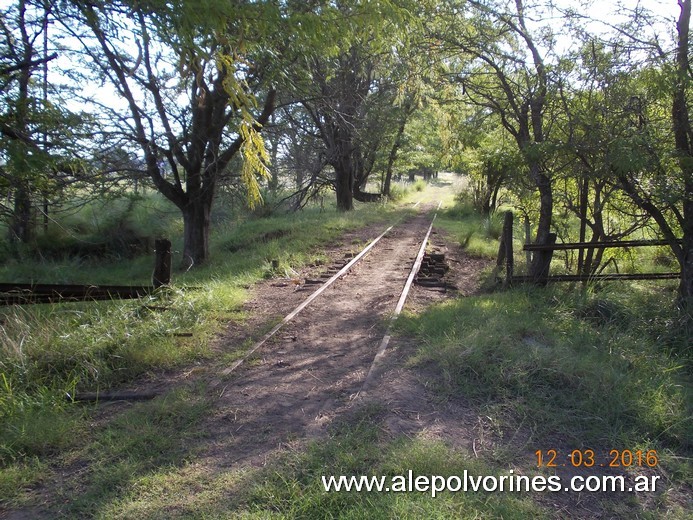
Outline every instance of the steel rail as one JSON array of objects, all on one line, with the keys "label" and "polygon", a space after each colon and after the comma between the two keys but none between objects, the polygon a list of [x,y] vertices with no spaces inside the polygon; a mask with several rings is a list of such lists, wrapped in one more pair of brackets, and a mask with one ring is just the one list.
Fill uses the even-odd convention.
[{"label": "steel rail", "polygon": [[243,357],[235,362],[229,367],[222,371],[222,375],[227,375],[233,371],[242,364],[282,328],[286,324],[290,321],[337,280],[345,274],[375,246],[395,225],[394,223],[376,238],[338,272],[330,278],[292,311],[278,324],[267,333],[258,341],[252,347]]},{"label": "steel rail", "polygon": [[420,247],[416,258],[402,292],[385,334],[382,339],[377,350],[368,372],[362,384],[360,390],[354,395],[357,397],[367,390],[374,378],[378,365],[380,364],[391,339],[392,329],[397,318],[402,311],[414,280],[421,266],[427,245],[438,211],[442,205],[442,201],[440,201],[437,208],[430,225]]}]

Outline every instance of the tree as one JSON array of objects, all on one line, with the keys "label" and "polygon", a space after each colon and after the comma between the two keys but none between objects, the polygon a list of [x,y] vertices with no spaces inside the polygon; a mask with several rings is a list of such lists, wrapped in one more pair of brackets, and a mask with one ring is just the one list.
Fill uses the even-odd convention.
[{"label": "tree", "polygon": [[645,227],[650,221],[646,214],[636,207],[621,189],[613,173],[614,158],[624,153],[632,158],[643,156],[644,149],[635,154],[619,150],[619,143],[627,143],[633,127],[633,108],[640,98],[635,95],[637,71],[614,66],[619,60],[609,46],[588,37],[562,59],[560,65],[567,79],[558,86],[558,95],[562,109],[554,124],[556,141],[558,146],[555,187],[556,204],[578,219],[580,224],[578,241],[589,244],[588,248],[578,250],[577,273],[586,276],[597,274],[606,250],[595,246],[601,241],[617,241]]},{"label": "tree", "polygon": [[[71,112],[65,108],[63,93],[59,86],[51,85],[48,80],[48,64],[58,58],[58,53],[49,46],[48,26],[52,13],[50,3],[20,0],[5,7],[0,20],[0,188],[9,205],[0,207],[4,217],[8,220],[8,237],[11,244],[29,243],[35,234],[34,215],[38,200],[44,200],[76,180],[80,159],[76,152],[80,133],[87,130],[88,122],[82,115]],[[44,201],[44,214],[48,206]]]},{"label": "tree", "polygon": [[301,103],[310,115],[324,144],[327,163],[333,167],[335,172],[335,188],[338,211],[348,211],[353,209],[353,193],[359,166],[362,160],[361,151],[356,139],[357,129],[363,119],[363,108],[365,100],[369,93],[374,73],[374,64],[361,51],[357,45],[353,46],[335,59],[313,57],[311,69],[312,82],[319,90],[317,97],[310,101],[306,100]]},{"label": "tree", "polygon": [[662,237],[667,241],[681,269],[679,296],[681,304],[690,310],[693,299],[693,134],[690,121],[691,70],[690,65],[690,34],[691,0],[679,0],[680,11],[676,23],[676,32],[672,41],[662,41],[662,31],[657,27],[658,19],[656,15],[639,8],[629,13],[631,19],[620,25],[612,27],[613,31],[609,38],[592,36],[595,48],[605,44],[610,50],[609,66],[598,72],[603,80],[602,94],[613,101],[608,108],[612,113],[608,140],[602,137],[604,160],[608,173],[607,179],[626,194],[637,208],[648,215],[656,224]]},{"label": "tree", "polygon": [[396,128],[391,147],[387,157],[387,162],[384,174],[382,188],[381,192],[383,196],[389,197],[391,194],[391,185],[395,163],[399,151],[402,145],[406,127],[411,117],[414,113],[416,108],[413,99],[407,99],[397,111],[393,110],[396,116]]},{"label": "tree", "polygon": [[[550,33],[538,42],[526,24],[528,16],[523,0],[516,0],[506,9],[503,2],[491,0],[470,0],[466,2],[435,2],[432,14],[436,21],[431,26],[430,37],[438,52],[443,75],[450,82],[459,86],[469,102],[489,110],[498,116],[503,126],[513,137],[524,161],[529,177],[539,194],[540,204],[535,244],[546,244],[550,241],[553,204],[551,172],[547,170],[548,136],[545,121],[549,99],[550,72],[540,49],[551,46]],[[541,253],[534,255],[528,274],[537,281],[543,280],[548,271],[548,258]]]},{"label": "tree", "polygon": [[286,177],[290,178],[288,185],[294,189],[288,198],[292,199],[291,207],[296,210],[303,208],[307,203],[319,194],[324,187],[332,185],[332,179],[322,173],[326,165],[322,142],[309,116],[298,103],[290,103],[280,109],[278,118],[281,130],[281,142],[282,152],[273,168],[282,171]]},{"label": "tree", "polygon": [[[276,16],[274,5],[247,1],[209,3],[202,11],[197,2],[178,2],[72,2],[72,9],[62,14],[63,26],[82,43],[82,51],[89,56],[98,76],[109,82],[124,101],[125,107],[109,107],[107,111],[113,122],[112,133],[140,149],[149,177],[157,189],[181,210],[184,226],[183,267],[188,268],[204,263],[209,255],[210,214],[218,182],[235,156],[242,155],[244,160],[240,176],[248,187],[251,201],[259,200],[256,175],[265,175],[267,155],[259,132],[274,110],[275,89],[264,83],[259,65],[268,49],[262,49],[260,34],[251,32],[250,20],[272,23]],[[264,96],[263,107],[256,111],[256,97]],[[261,22],[256,30],[261,32],[269,27]]]},{"label": "tree", "polygon": [[294,69],[290,87],[294,97],[310,117],[316,134],[323,143],[325,162],[334,168],[334,185],[339,211],[353,210],[353,199],[365,201],[380,199],[380,195],[364,193],[365,186],[391,135],[385,123],[389,118],[376,117],[392,106],[402,78],[394,72],[405,70],[394,65],[399,59],[403,43],[401,21],[407,15],[387,0],[366,3],[351,1],[334,4],[330,2],[320,3],[319,17],[328,26],[321,45],[306,49],[305,55]]},{"label": "tree", "polygon": [[2,32],[4,38],[2,49],[2,67],[3,97],[2,104],[4,109],[1,120],[3,150],[5,157],[2,172],[6,187],[13,196],[13,206],[9,213],[9,233],[8,237],[10,242],[29,242],[33,235],[31,197],[35,182],[34,174],[41,161],[44,150],[40,148],[37,137],[31,129],[32,113],[35,104],[30,89],[32,76],[41,70],[41,65],[48,60],[48,56],[40,56],[37,41],[45,29],[44,24],[37,23],[29,18],[27,1],[21,0],[3,13]]},{"label": "tree", "polygon": [[[513,138],[503,127],[495,114],[485,108],[472,105],[462,105],[453,98],[444,102],[439,109],[440,118],[443,122],[442,135],[446,161],[453,170],[468,175],[472,191],[472,201],[475,209],[486,217],[497,209],[501,188],[516,188],[524,166]],[[454,112],[443,108],[452,103],[455,107]]]}]

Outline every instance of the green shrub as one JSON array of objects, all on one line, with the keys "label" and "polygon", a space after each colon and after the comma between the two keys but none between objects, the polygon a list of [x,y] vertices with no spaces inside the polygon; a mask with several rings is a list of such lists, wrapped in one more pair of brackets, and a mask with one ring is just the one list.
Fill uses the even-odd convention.
[{"label": "green shrub", "polygon": [[394,202],[402,200],[409,192],[409,189],[397,183],[393,183],[390,187],[390,194],[389,199]]},{"label": "green shrub", "polygon": [[502,234],[503,228],[503,221],[504,219],[502,214],[498,212],[494,212],[484,218],[483,223],[483,228],[485,236],[493,240],[499,240]]}]

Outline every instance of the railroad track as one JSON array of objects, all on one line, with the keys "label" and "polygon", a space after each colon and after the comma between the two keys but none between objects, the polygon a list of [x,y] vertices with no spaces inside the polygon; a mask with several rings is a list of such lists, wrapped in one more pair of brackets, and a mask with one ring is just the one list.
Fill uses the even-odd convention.
[{"label": "railroad track", "polygon": [[[420,208],[417,215],[383,229],[363,250],[307,297],[293,307],[276,326],[250,346],[243,357],[218,369],[210,387],[211,397],[216,400],[214,416],[204,427],[214,441],[210,453],[238,454],[228,463],[248,461],[293,439],[318,436],[354,402],[375,395],[386,363],[392,351],[391,328],[397,315],[403,309],[421,263],[431,231],[436,208]],[[239,348],[230,337],[227,351],[234,352]],[[274,295],[262,293],[271,300]],[[276,299],[283,298],[278,291]]]},{"label": "railroad track", "polygon": [[[375,249],[379,247],[384,248],[383,243],[400,229],[410,222],[399,222],[388,226],[382,233],[373,239],[356,255],[321,285],[287,315],[274,327],[261,338],[253,344],[244,356],[222,371],[222,375],[227,376],[258,352],[266,343],[280,332],[302,312],[361,262]],[[426,252],[426,248],[436,216],[441,204],[439,203],[423,236],[407,238],[416,244],[416,256],[406,264],[408,275],[404,284],[401,289],[397,303],[392,312],[389,325],[379,344],[366,376],[357,395],[371,383],[376,372],[377,366],[382,358],[391,338],[391,331],[393,323],[404,307],[409,292],[420,271]],[[423,211],[416,218],[420,220],[425,218],[430,213]],[[421,285],[431,285],[425,283]]]},{"label": "railroad track", "polygon": [[[251,346],[242,358],[232,363],[217,365],[208,387],[209,397],[215,403],[214,410],[199,427],[209,441],[200,453],[200,460],[224,460],[224,467],[240,464],[262,465],[268,453],[296,440],[322,435],[333,421],[349,415],[342,413],[356,401],[375,394],[381,380],[379,376],[389,353],[394,351],[390,339],[394,320],[404,307],[422,261],[435,217],[435,207],[422,208],[418,215],[383,229],[363,250],[301,301],[296,303],[281,321]],[[300,295],[288,287],[277,287],[276,294],[263,293],[263,304],[284,298],[293,301]],[[233,353],[240,347],[233,337],[228,337],[229,346],[219,345],[217,351]],[[152,392],[135,398],[152,398],[157,392]],[[105,398],[126,399],[130,397],[119,394]]]},{"label": "railroad track", "polygon": [[[391,339],[392,325],[404,307],[409,293],[420,271],[437,211],[430,208],[422,211],[413,218],[390,225],[304,299],[276,325],[253,344],[242,357],[219,371],[219,376],[211,387],[217,387],[226,381],[242,365],[262,353],[261,369],[269,370],[269,374],[261,388],[244,390],[244,379],[253,387],[259,387],[254,371],[245,371],[240,375],[234,374],[233,394],[264,395],[284,385],[294,386],[288,392],[299,398],[301,392],[311,393],[305,386],[305,381],[315,377],[326,391],[335,385],[349,387],[348,393],[351,399],[366,394],[379,373],[384,356]],[[126,394],[118,393],[116,398],[127,400],[132,399]],[[328,406],[323,404],[313,412],[318,415]],[[347,365],[344,371],[339,360],[347,360]],[[156,393],[149,393],[146,398],[154,397]],[[108,400],[110,396],[104,395],[102,400]],[[352,381],[344,386],[343,381]],[[305,370],[299,367],[310,366]]]}]

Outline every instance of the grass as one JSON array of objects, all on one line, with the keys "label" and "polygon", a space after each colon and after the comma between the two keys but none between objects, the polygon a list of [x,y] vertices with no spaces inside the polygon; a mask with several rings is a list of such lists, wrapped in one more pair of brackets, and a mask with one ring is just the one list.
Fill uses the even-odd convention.
[{"label": "grass", "polygon": [[465,470],[473,474],[489,474],[490,468],[479,462],[465,457],[440,443],[416,439],[391,439],[386,436],[380,427],[381,416],[376,408],[366,406],[356,411],[353,417],[335,427],[329,440],[323,443],[310,445],[305,452],[287,454],[272,468],[261,476],[261,483],[251,488],[246,506],[251,518],[262,518],[271,513],[278,518],[363,518],[366,511],[369,518],[459,518],[468,519],[485,517],[506,518],[540,518],[545,516],[541,509],[522,496],[507,494],[442,493],[433,500],[428,492],[386,493],[364,492],[341,492],[325,493],[320,477],[334,475],[353,475],[390,476],[407,475],[410,469],[414,475],[462,475]]},{"label": "grass", "polygon": [[200,420],[209,412],[210,402],[202,397],[199,389],[187,389],[175,391],[149,402],[137,404],[130,410],[118,416],[94,433],[90,442],[72,454],[73,464],[84,465],[85,478],[67,484],[62,493],[67,500],[60,513],[68,517],[102,517],[105,505],[112,503],[125,490],[139,482],[145,481],[158,471],[169,471],[184,465],[195,453],[193,446],[204,434],[197,426]]},{"label": "grass", "polygon": [[498,255],[498,241],[502,230],[503,218],[500,211],[486,217],[479,214],[467,203],[458,199],[443,209],[436,221],[436,226],[440,227],[457,239],[464,248],[466,252],[474,256],[494,258]]},{"label": "grass", "polygon": [[232,470],[209,468],[195,461],[175,470],[166,468],[137,480],[128,491],[102,509],[95,517],[156,519],[161,518],[270,518],[285,519],[364,518],[365,513],[372,519],[407,518],[539,518],[546,517],[546,511],[523,495],[472,493],[441,493],[433,500],[428,492],[395,493],[341,492],[325,493],[320,477],[332,475],[406,475],[410,469],[417,475],[461,475],[466,470],[473,474],[491,474],[492,469],[483,463],[464,457],[440,443],[388,438],[381,427],[383,416],[379,407],[366,405],[355,410],[350,417],[333,426],[329,439],[322,442],[312,442],[299,449],[286,450],[271,459],[264,468]]},{"label": "grass", "polygon": [[562,448],[564,452],[588,448],[600,453],[613,449],[658,450],[671,486],[679,495],[693,483],[693,466],[691,462],[693,432],[691,368],[693,332],[684,322],[674,323],[677,312],[673,307],[674,292],[669,285],[621,284],[608,290],[583,293],[563,286],[542,289],[518,288],[509,291],[454,300],[433,307],[417,316],[409,315],[398,322],[400,334],[417,336],[420,346],[409,365],[433,367],[438,376],[436,391],[450,400],[461,397],[473,403],[480,417],[486,417],[501,445],[489,457],[501,463],[519,464],[537,450],[549,446]]},{"label": "grass", "polygon": [[[450,394],[459,393],[511,410],[518,420],[530,420],[532,429],[544,435],[554,432],[559,424],[573,444],[634,445],[646,438],[657,439],[667,446],[687,448],[693,432],[686,406],[691,397],[686,378],[690,353],[679,351],[687,339],[665,345],[652,333],[654,323],[642,323],[643,314],[663,320],[668,314],[660,310],[667,296],[640,303],[640,308],[629,307],[623,293],[581,297],[557,288],[534,290],[521,288],[509,292],[458,300],[430,310],[420,317],[410,317],[404,330],[418,334],[424,341],[415,363],[434,361],[445,375],[439,389]],[[666,328],[660,321],[659,330]]]},{"label": "grass", "polygon": [[[190,292],[172,291],[166,295],[157,295],[143,300],[37,306],[6,309],[3,329],[3,355],[0,367],[7,382],[4,391],[14,393],[25,391],[31,394],[47,391],[62,397],[77,386],[80,390],[106,388],[128,381],[153,368],[170,368],[207,354],[207,341],[215,329],[206,314],[214,312],[213,303],[203,291]],[[187,343],[174,335],[180,332],[192,333],[196,341]],[[148,310],[146,305],[166,305],[167,311]]]},{"label": "grass", "polygon": [[23,493],[41,481],[46,474],[47,469],[46,464],[40,462],[35,457],[10,466],[4,469],[0,473],[0,495],[4,498],[0,502],[0,506],[5,505],[21,506],[28,505],[30,501],[28,496]]},{"label": "grass", "polygon": [[[242,306],[247,296],[247,288],[260,279],[270,276],[290,276],[296,268],[325,258],[318,248],[350,229],[393,217],[393,207],[379,206],[347,214],[311,209],[292,215],[278,215],[260,219],[234,217],[219,219],[212,237],[212,255],[207,265],[188,272],[173,272],[174,287],[140,300],[132,300],[9,307],[0,310],[0,484],[5,492],[0,500],[21,500],[21,491],[29,481],[38,481],[39,474],[31,469],[60,454],[75,449],[74,441],[83,435],[90,416],[89,412],[65,398],[77,391],[101,390],[116,387],[149,373],[187,365],[211,355],[210,342],[229,319],[243,319]],[[143,254],[128,260],[110,257],[93,260],[56,254],[50,259],[26,253],[21,261],[6,262],[0,270],[2,279],[18,282],[147,284],[151,275],[152,255]],[[122,227],[124,219],[141,235],[156,232],[175,232],[179,224],[176,220],[143,225],[141,212],[166,213],[158,201],[149,197],[134,204],[126,201],[115,204],[110,212],[102,211],[103,220],[97,225],[89,220],[99,215],[99,207],[85,207],[59,225],[73,235],[83,237],[109,226]],[[239,343],[223,354],[227,357],[238,355],[248,345]],[[174,250],[181,251],[180,243],[174,242]],[[141,208],[145,203],[156,207]]]},{"label": "grass", "polygon": [[[600,507],[619,516],[661,517],[686,518],[685,496],[693,483],[693,443],[693,383],[691,376],[693,333],[690,322],[672,305],[676,298],[674,283],[641,282],[591,285],[586,288],[574,285],[559,285],[546,288],[521,288],[451,301],[431,308],[418,316],[408,315],[398,322],[400,334],[417,337],[419,348],[410,361],[411,368],[424,367],[435,372],[436,390],[443,399],[463,399],[471,402],[499,443],[486,458],[501,464],[526,464],[533,452],[547,446],[560,446],[566,451],[591,448],[600,453],[610,449],[657,450],[663,462],[662,473],[670,488],[658,498],[659,504],[653,508],[628,500],[601,501]],[[440,215],[437,224],[457,239],[469,254],[496,258],[502,223],[502,212],[483,218],[460,196]],[[641,272],[674,270],[666,247],[611,251],[621,271]],[[515,229],[516,273],[524,267],[523,236]],[[551,272],[571,272],[571,259],[555,255]],[[492,279],[485,286],[493,289]]]}]

